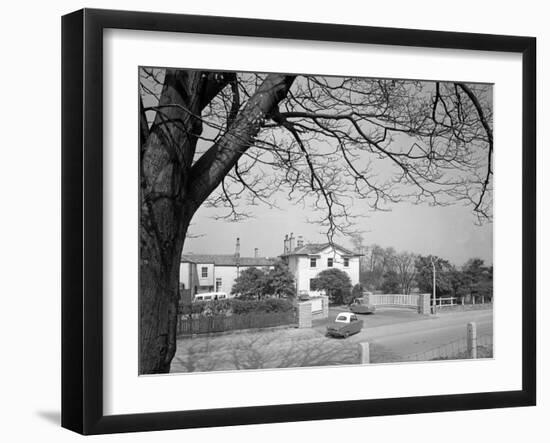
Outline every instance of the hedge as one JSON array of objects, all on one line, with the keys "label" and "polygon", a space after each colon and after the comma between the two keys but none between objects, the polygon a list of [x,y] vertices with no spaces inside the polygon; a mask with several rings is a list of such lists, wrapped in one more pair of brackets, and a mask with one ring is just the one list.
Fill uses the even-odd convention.
[{"label": "hedge", "polygon": [[260,300],[247,300],[233,299],[197,302],[189,304],[181,304],[179,308],[179,313],[184,315],[201,314],[215,315],[232,313],[239,314],[244,314],[253,312],[268,313],[287,312],[292,310],[295,306],[293,302],[286,299],[268,298]]}]

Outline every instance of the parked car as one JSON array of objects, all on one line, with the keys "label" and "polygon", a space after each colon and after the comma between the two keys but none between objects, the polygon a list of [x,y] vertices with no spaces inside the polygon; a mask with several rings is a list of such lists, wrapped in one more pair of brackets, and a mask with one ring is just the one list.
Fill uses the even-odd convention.
[{"label": "parked car", "polygon": [[350,305],[350,309],[353,313],[360,314],[371,314],[375,312],[375,306],[367,303],[366,304],[366,300],[363,298],[358,298]]},{"label": "parked car", "polygon": [[354,313],[350,312],[344,312],[338,314],[335,320],[327,326],[327,336],[341,337],[346,338],[351,335],[357,333],[361,331],[363,325],[363,321],[358,319]]}]

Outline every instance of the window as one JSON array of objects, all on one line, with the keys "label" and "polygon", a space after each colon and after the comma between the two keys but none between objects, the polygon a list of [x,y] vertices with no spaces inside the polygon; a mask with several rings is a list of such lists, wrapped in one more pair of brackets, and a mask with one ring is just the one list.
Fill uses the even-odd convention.
[{"label": "window", "polygon": [[316,267],[317,259],[315,258],[310,258],[310,266],[311,268],[315,268]]},{"label": "window", "polygon": [[316,286],[314,284],[315,278],[311,278],[309,281],[309,290],[312,291],[314,290],[314,286]]},{"label": "window", "polygon": [[328,258],[327,261],[327,267],[333,267],[333,258]]},{"label": "window", "polygon": [[216,292],[220,292],[221,291],[222,283],[222,279],[220,278],[216,278],[216,286],[215,290]]},{"label": "window", "polygon": [[208,268],[206,267],[201,267],[201,277],[204,278],[208,277]]},{"label": "window", "polygon": [[349,258],[345,258],[343,259],[344,265],[344,267],[349,267]]}]

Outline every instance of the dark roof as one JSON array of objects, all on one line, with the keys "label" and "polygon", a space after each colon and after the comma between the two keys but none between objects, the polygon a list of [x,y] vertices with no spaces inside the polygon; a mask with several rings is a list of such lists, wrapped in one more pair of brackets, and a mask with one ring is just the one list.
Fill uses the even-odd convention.
[{"label": "dark roof", "polygon": [[241,257],[237,258],[234,254],[229,255],[211,254],[184,254],[181,258],[181,262],[189,262],[199,264],[208,264],[212,263],[217,266],[272,266],[276,259],[268,257]]},{"label": "dark roof", "polygon": [[351,251],[337,244],[326,242],[328,243],[312,244],[307,244],[297,248],[292,252],[285,255],[311,255],[318,254],[322,251],[331,246],[345,255],[356,256],[361,255],[361,254]]}]

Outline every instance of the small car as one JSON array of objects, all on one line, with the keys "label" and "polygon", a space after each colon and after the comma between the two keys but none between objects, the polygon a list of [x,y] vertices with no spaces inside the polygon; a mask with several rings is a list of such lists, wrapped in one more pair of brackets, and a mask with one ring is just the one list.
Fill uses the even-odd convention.
[{"label": "small car", "polygon": [[343,312],[338,314],[334,321],[327,326],[327,336],[340,337],[346,338],[351,335],[357,333],[361,331],[363,325],[363,321],[358,319],[354,313],[350,312]]},{"label": "small car", "polygon": [[375,306],[370,304],[367,304],[365,299],[361,298],[357,298],[350,306],[350,310],[354,313],[359,314],[371,314],[375,312]]}]

